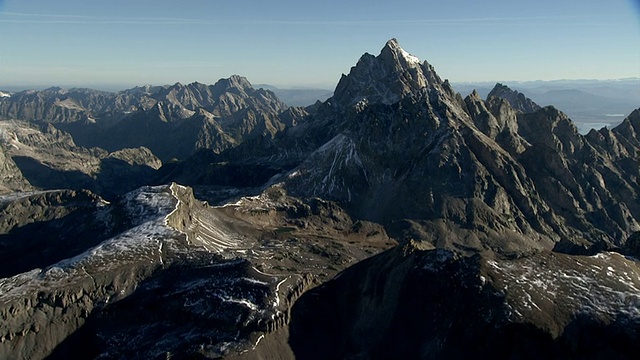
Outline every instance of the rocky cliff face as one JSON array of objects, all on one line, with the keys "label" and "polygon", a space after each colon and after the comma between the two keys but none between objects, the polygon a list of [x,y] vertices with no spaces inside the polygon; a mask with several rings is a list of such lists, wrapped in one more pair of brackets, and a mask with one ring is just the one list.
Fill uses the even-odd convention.
[{"label": "rocky cliff face", "polygon": [[4,165],[7,172],[6,182],[17,191],[26,191],[33,187],[43,189],[89,189],[104,196],[111,197],[130,191],[147,183],[162,164],[160,160],[146,148],[134,148],[121,150],[110,153],[102,149],[96,148],[87,149],[76,145],[72,137],[67,133],[59,130],[50,124],[35,125],[30,123],[17,121],[0,121],[0,128],[3,134],[0,145],[4,149],[3,154],[6,158]]},{"label": "rocky cliff face", "polygon": [[89,191],[59,190],[42,192],[18,193],[2,197],[0,205],[1,220],[0,225],[0,241],[3,250],[0,257],[4,265],[0,271],[0,277],[6,278],[71,257],[102,241],[112,233],[110,228],[116,228],[115,224],[104,223],[104,201]]},{"label": "rocky cliff face", "polygon": [[418,95],[429,87],[442,87],[443,83],[434,71],[433,67],[426,62],[422,63],[418,58],[408,53],[399,46],[397,40],[391,39],[385,46],[377,57],[370,54],[363,55],[358,62],[351,70],[348,76],[344,74],[334,91],[333,102],[345,107],[357,105],[361,107],[371,104],[380,103],[388,105],[393,104],[410,95]]},{"label": "rocky cliff face", "polygon": [[4,146],[0,146],[0,179],[0,194],[11,193],[17,191],[29,190],[31,187],[27,180],[25,179],[13,160],[4,152]]}]

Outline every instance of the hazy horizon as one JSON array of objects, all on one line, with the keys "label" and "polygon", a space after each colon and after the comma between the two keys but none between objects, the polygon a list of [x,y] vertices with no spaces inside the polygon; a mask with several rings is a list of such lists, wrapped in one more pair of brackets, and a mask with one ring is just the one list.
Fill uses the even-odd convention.
[{"label": "hazy horizon", "polygon": [[[209,83],[205,83],[201,81],[196,81],[187,83],[177,81],[172,83],[158,84],[148,83],[126,84],[119,85],[103,84],[36,84],[32,85],[10,84],[0,84],[0,91],[17,92],[31,90],[41,91],[46,89],[59,87],[67,90],[75,88],[84,88],[102,91],[113,92],[122,91],[141,86],[172,86],[178,83],[185,85],[197,82],[212,86],[216,81]],[[515,80],[462,81],[458,82],[450,82],[453,86],[460,85],[472,86],[476,85],[493,86],[499,82],[507,86],[512,85],[560,84],[565,83],[571,84],[604,83],[640,82],[640,77],[633,77],[631,78],[607,79],[563,79],[541,80],[527,80],[523,81]],[[254,88],[267,87],[273,87],[282,90],[318,90],[333,91],[339,80],[339,77],[334,84],[330,86],[295,84],[288,86],[277,86],[272,84],[262,83],[255,83],[247,78]],[[227,78],[231,75],[217,79],[219,80]],[[233,74],[238,75],[243,76],[240,74]]]}]

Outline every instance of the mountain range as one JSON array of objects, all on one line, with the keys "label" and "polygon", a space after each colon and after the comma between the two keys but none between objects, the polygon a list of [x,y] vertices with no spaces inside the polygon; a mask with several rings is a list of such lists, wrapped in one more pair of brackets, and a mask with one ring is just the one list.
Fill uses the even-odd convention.
[{"label": "mountain range", "polygon": [[140,87],[113,94],[86,89],[27,91],[0,98],[1,136],[0,156],[2,177],[0,256],[4,259],[0,282],[0,358],[299,358],[303,359],[350,358],[635,358],[640,348],[640,142],[640,109],[633,110],[619,126],[580,133],[571,118],[553,106],[541,106],[522,93],[499,83],[483,99],[476,90],[464,98],[427,63],[410,54],[392,38],[377,55],[365,54],[339,80],[331,98],[306,107],[288,107],[271,90],[257,89],[238,75],[209,86],[198,83],[158,87]]},{"label": "mountain range", "polygon": [[[543,106],[552,105],[566,113],[576,125],[582,134],[586,134],[592,128],[598,129],[605,126],[612,128],[620,124],[628,114],[634,110],[640,102],[640,79],[636,78],[608,80],[566,80],[519,82],[510,82],[509,86],[514,89],[525,93],[537,103]],[[490,92],[495,83],[454,83],[454,87],[463,94],[471,93],[474,89],[484,97]]]},{"label": "mountain range", "polygon": [[5,98],[0,105],[0,118],[17,119],[50,123],[72,135],[76,143],[85,147],[98,147],[111,151],[133,147],[146,146],[164,161],[175,159],[183,159],[199,148],[207,148],[219,151],[235,146],[243,140],[257,136],[272,136],[283,129],[291,122],[297,121],[298,112],[291,110],[270,91],[253,88],[246,78],[233,76],[209,86],[198,83],[157,87],[148,86],[135,88],[116,93],[104,92],[87,89],[71,89],[52,88],[42,91],[24,91]]}]

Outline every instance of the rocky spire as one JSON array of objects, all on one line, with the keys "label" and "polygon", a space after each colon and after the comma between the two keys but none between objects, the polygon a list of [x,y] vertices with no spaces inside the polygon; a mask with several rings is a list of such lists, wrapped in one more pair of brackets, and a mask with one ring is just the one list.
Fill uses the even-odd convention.
[{"label": "rocky spire", "polygon": [[488,95],[487,97],[487,101],[494,97],[504,99],[508,101],[512,108],[520,112],[525,113],[532,113],[542,108],[532,100],[527,97],[523,94],[515,90],[510,89],[509,87],[498,82]]},{"label": "rocky spire", "polygon": [[422,62],[415,56],[410,54],[401,48],[397,40],[394,38],[387,42],[381,51],[379,58],[386,62],[390,64],[397,64],[403,67],[407,68],[419,66]]},{"label": "rocky spire", "polygon": [[442,86],[443,82],[437,75],[432,66],[426,62],[422,62],[416,57],[402,49],[396,39],[391,39],[385,45],[377,57],[367,53],[363,55],[355,66],[351,68],[349,75],[343,75],[334,93],[334,101],[343,106],[351,106],[362,102],[368,104],[377,103],[392,104],[411,94],[417,95],[432,86]]},{"label": "rocky spire", "polygon": [[640,145],[640,108],[635,110],[620,124],[614,128],[614,131],[624,137],[629,141],[636,145]]}]

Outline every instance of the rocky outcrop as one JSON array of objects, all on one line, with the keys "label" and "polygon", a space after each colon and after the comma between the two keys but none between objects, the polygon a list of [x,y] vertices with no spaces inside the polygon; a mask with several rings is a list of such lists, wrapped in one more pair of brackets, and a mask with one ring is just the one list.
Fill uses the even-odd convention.
[{"label": "rocky outcrop", "polygon": [[527,141],[518,135],[519,130],[518,126],[517,113],[507,100],[497,97],[492,97],[485,102],[479,96],[474,90],[471,94],[464,99],[466,110],[472,119],[475,126],[487,136],[494,140],[504,149],[513,155],[519,154],[525,151],[529,145]]},{"label": "rocky outcrop", "polygon": [[0,194],[10,193],[20,191],[26,191],[31,189],[31,186],[23,176],[19,169],[9,155],[8,157],[4,150],[4,146],[0,145],[0,180]]},{"label": "rocky outcrop", "polygon": [[153,169],[158,170],[162,165],[162,163],[149,149],[142,147],[138,148],[127,148],[112,152],[106,157],[119,160],[126,162],[129,166],[147,166]]},{"label": "rocky outcrop", "polygon": [[[36,222],[41,229],[50,233],[34,232],[32,241],[41,242],[33,250],[43,255],[45,262],[32,264],[36,267],[15,275],[3,278],[0,282],[0,312],[4,320],[0,326],[0,358],[44,358],[60,343],[84,324],[92,312],[130,294],[142,279],[147,277],[162,264],[162,248],[158,249],[160,233],[167,240],[176,234],[164,229],[158,224],[171,208],[171,201],[149,191],[139,191],[126,198],[119,206],[109,207],[104,203],[101,210],[86,194],[64,193],[46,193],[29,196],[9,204],[12,216],[20,220],[16,207],[21,207],[37,216],[38,220],[51,222],[50,226]],[[13,242],[20,241],[19,237],[5,236],[10,249]],[[79,221],[81,230],[68,232],[74,228],[68,222]],[[12,229],[9,235],[26,228],[18,223]],[[57,258],[46,258],[52,255]],[[126,226],[132,226],[124,231]]]}]

